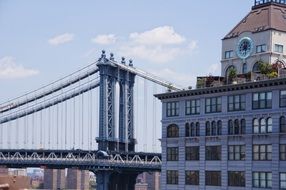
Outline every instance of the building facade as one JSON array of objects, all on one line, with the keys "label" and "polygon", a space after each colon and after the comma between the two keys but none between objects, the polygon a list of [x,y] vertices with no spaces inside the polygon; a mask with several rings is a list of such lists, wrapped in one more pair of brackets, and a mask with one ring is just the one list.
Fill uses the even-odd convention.
[{"label": "building facade", "polygon": [[[286,2],[281,0],[256,0],[251,12],[223,39],[221,69],[223,77],[228,78],[228,68],[234,69],[237,74],[251,73],[251,75],[262,74],[263,78],[252,78],[252,80],[232,84],[228,83],[221,85],[198,89],[160,94],[155,96],[162,101],[162,158],[161,189],[175,190],[192,189],[203,190],[207,189],[216,190],[268,189],[286,189],[286,77],[278,74],[284,70],[285,51],[286,13]],[[259,62],[273,65],[279,62],[280,70],[275,70],[276,76],[272,77],[260,72],[260,65],[254,65]]]}]

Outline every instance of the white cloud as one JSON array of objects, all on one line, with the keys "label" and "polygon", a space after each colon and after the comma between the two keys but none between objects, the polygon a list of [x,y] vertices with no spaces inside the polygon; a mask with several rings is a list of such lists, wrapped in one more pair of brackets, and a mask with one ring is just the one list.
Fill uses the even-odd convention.
[{"label": "white cloud", "polygon": [[56,46],[67,43],[73,41],[74,37],[74,34],[70,33],[66,33],[59,35],[52,38],[48,40],[49,44],[55,46]]},{"label": "white cloud", "polygon": [[15,58],[8,56],[7,56],[0,59],[0,79],[11,79],[24,78],[39,74],[39,71],[33,69],[29,69],[25,68],[21,65],[16,64],[15,62]]},{"label": "white cloud", "polygon": [[104,45],[114,44],[115,43],[117,39],[115,35],[113,34],[102,34],[104,35],[99,35],[92,39],[92,42],[99,44]]},{"label": "white cloud", "polygon": [[208,70],[208,74],[213,75],[214,75],[219,72],[220,68],[220,64],[216,63],[218,64],[211,64]]},{"label": "white cloud", "polygon": [[151,30],[140,33],[131,33],[130,36],[129,36],[132,41],[136,43],[148,45],[153,45],[172,44],[180,44],[184,42],[185,42],[185,38],[179,34],[174,31],[173,27],[169,26],[160,26],[162,27],[158,27]]},{"label": "white cloud", "polygon": [[186,88],[190,86],[194,86],[196,82],[196,78],[195,75],[182,73],[177,72],[172,69],[168,68],[165,68],[161,70],[151,71],[149,72],[154,74],[154,75],[159,77],[163,79],[168,79],[168,81],[170,81],[174,82],[175,85],[181,85],[178,87],[182,87]]}]

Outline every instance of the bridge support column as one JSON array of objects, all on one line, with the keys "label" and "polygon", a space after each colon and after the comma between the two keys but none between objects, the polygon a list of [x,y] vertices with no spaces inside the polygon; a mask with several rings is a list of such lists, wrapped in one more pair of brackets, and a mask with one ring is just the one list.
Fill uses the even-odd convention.
[{"label": "bridge support column", "polygon": [[109,186],[110,181],[109,180],[111,172],[109,171],[98,171],[94,174],[96,174],[96,181],[97,185],[96,189],[99,190],[109,190],[108,186]]},{"label": "bridge support column", "polygon": [[97,188],[95,189],[100,190],[133,190],[135,189],[136,179],[139,173],[137,172],[122,172],[122,173],[107,171],[97,171],[96,174]]}]

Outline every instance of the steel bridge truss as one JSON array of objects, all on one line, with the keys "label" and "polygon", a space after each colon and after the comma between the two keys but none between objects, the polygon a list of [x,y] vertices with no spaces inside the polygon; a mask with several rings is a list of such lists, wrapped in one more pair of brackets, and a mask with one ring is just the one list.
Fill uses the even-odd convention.
[{"label": "steel bridge truss", "polygon": [[120,153],[114,152],[107,156],[102,155],[100,152],[91,151],[73,150],[69,151],[45,150],[40,151],[38,150],[2,150],[0,153],[0,165],[13,168],[34,167],[51,168],[55,169],[70,168],[76,168],[85,170],[89,170],[95,172],[101,170],[114,170],[134,171],[132,170],[141,171],[160,171],[161,167],[161,158],[160,154],[150,153]]}]

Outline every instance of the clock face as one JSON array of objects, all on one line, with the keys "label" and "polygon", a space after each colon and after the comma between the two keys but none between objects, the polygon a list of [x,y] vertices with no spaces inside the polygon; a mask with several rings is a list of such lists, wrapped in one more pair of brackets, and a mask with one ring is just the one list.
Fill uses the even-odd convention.
[{"label": "clock face", "polygon": [[237,46],[237,53],[238,57],[242,58],[240,59],[245,59],[251,55],[253,48],[253,44],[252,40],[248,37],[245,37],[241,39],[240,40]]}]

